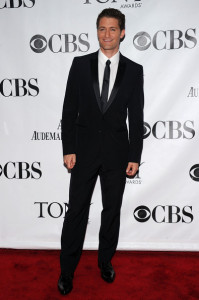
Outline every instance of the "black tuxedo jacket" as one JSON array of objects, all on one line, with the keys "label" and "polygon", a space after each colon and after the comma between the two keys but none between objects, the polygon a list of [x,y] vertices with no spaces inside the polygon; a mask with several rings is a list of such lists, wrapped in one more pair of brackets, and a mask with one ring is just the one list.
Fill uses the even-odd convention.
[{"label": "black tuxedo jacket", "polygon": [[[108,101],[105,112],[101,111],[99,86],[98,77],[98,51],[84,56],[74,58],[69,74],[64,101],[62,119],[62,133],[63,155],[76,153],[77,163],[87,164],[96,158],[96,155],[101,155],[103,163],[112,166],[127,166],[127,162],[136,162],[140,163],[141,154],[143,145],[143,107],[144,103],[143,84],[143,67],[120,54],[120,58],[115,83]],[[127,114],[129,123],[128,130],[126,125]]]}]

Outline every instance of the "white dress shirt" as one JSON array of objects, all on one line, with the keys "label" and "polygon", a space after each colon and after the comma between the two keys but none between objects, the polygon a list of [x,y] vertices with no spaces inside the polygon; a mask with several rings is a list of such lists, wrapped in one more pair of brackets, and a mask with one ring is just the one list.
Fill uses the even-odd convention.
[{"label": "white dress shirt", "polygon": [[100,91],[100,96],[101,94],[103,81],[104,71],[106,65],[106,61],[109,59],[111,61],[110,68],[110,74],[109,87],[108,100],[109,98],[111,93],[116,77],[119,61],[120,53],[119,51],[113,56],[110,58],[106,57],[101,50],[102,49],[99,49],[98,56],[98,75]]}]

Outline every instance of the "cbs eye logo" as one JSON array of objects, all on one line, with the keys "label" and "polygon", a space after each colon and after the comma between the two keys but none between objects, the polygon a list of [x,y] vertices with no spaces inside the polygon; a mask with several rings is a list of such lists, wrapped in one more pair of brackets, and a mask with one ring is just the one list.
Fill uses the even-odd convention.
[{"label": "cbs eye logo", "polygon": [[171,50],[183,48],[190,49],[194,48],[197,44],[196,32],[196,28],[189,28],[184,32],[180,30],[174,29],[176,30],[159,30],[151,37],[147,32],[141,31],[136,34],[133,39],[133,43],[136,49],[143,51],[147,49],[152,45],[156,50]]},{"label": "cbs eye logo", "polygon": [[41,35],[36,35],[32,37],[30,41],[30,46],[33,51],[37,53],[41,53],[45,51],[47,47],[47,41],[45,37]]},{"label": "cbs eye logo", "polygon": [[47,47],[48,47],[51,52],[56,53],[71,53],[77,51],[82,52],[86,52],[90,49],[90,44],[88,40],[88,33],[81,33],[78,35],[76,35],[72,33],[68,33],[66,34],[54,34],[50,36],[48,40],[43,36],[39,34],[33,36],[30,40],[30,46],[31,50],[37,53],[41,53],[45,51]]},{"label": "cbs eye logo", "polygon": [[151,213],[148,207],[144,206],[141,206],[137,207],[134,211],[134,215],[135,219],[139,222],[144,222],[148,221],[151,215]]},{"label": "cbs eye logo", "polygon": [[195,164],[197,165],[192,166],[189,172],[190,177],[195,181],[198,181],[199,183],[199,164]]},{"label": "cbs eye logo", "polygon": [[134,216],[135,220],[141,223],[147,222],[150,218],[157,223],[166,223],[175,224],[180,222],[188,224],[192,222],[194,218],[192,211],[192,206],[186,206],[182,207],[182,208],[175,205],[164,205],[166,206],[158,205],[156,206],[152,209],[151,210],[147,207],[143,205],[141,205],[134,210]]},{"label": "cbs eye logo", "polygon": [[144,123],[144,130],[143,137],[144,139],[148,137],[151,133],[151,128],[149,124],[145,122]]},{"label": "cbs eye logo", "polygon": [[141,51],[145,50],[149,48],[151,44],[151,39],[150,35],[146,32],[141,31],[141,32],[138,33],[134,36],[133,43],[136,49],[140,50]]}]

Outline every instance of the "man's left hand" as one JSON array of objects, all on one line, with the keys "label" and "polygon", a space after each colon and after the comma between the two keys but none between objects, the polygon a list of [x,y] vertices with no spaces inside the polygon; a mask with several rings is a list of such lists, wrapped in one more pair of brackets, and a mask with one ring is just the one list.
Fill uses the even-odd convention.
[{"label": "man's left hand", "polygon": [[138,170],[139,168],[139,164],[137,164],[139,163],[129,162],[126,170],[126,174],[129,176],[134,176]]}]

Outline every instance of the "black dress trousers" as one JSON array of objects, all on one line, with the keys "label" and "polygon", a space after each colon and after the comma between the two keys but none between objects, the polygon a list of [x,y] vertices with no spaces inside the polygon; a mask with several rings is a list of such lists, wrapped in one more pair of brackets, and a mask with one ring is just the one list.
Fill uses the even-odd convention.
[{"label": "black dress trousers", "polygon": [[61,242],[61,253],[60,257],[61,267],[61,271],[63,275],[69,273],[74,272],[79,261],[82,251],[89,214],[91,199],[98,175],[99,175],[100,179],[102,195],[102,201],[103,209],[101,213],[101,225],[99,235],[99,241],[98,258],[99,262],[106,262],[110,261],[115,252],[118,242],[120,222],[120,212],[126,179],[126,163],[122,166],[112,168],[104,163],[100,150],[87,165],[82,164],[81,161],[77,162],[71,173],[70,187],[69,192],[69,203],[68,210],[66,213],[62,231]]}]

